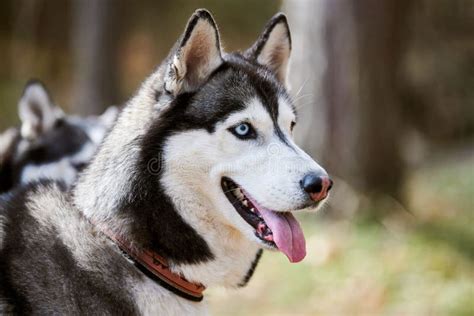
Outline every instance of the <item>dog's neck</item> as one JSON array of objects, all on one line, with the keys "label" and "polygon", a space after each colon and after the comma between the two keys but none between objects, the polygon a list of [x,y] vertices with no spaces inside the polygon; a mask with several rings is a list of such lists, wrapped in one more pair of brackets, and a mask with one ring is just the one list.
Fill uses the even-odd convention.
[{"label": "dog's neck", "polygon": [[[245,285],[248,274],[251,272],[254,261],[260,256],[259,248],[256,244],[251,242],[236,229],[227,225],[223,225],[220,219],[212,216],[213,212],[211,204],[205,199],[198,199],[203,194],[200,192],[196,192],[188,187],[189,193],[185,201],[181,199],[178,205],[178,211],[205,241],[213,255],[213,259],[196,264],[176,264],[171,268],[176,272],[182,274],[189,280],[196,282],[201,282],[207,286],[218,285],[229,287],[235,287]],[[173,199],[178,199],[178,197],[173,197]]]},{"label": "dog's neck", "polygon": [[258,247],[232,227],[223,225],[218,219],[206,214],[213,214],[212,205],[204,199],[199,199],[200,192],[193,192],[193,188],[180,188],[187,191],[186,198],[171,195],[161,188],[156,176],[146,171],[146,163],[152,159],[143,153],[143,140],[149,134],[157,120],[156,110],[152,107],[155,91],[145,88],[155,78],[151,77],[144,85],[137,96],[131,100],[120,116],[115,126],[106,138],[90,165],[78,180],[74,190],[74,202],[85,215],[94,222],[104,224],[112,230],[128,239],[131,244],[137,247],[150,248],[169,260],[171,270],[184,276],[189,281],[202,284],[208,287],[214,285],[233,287],[243,284],[246,277],[259,251]]}]

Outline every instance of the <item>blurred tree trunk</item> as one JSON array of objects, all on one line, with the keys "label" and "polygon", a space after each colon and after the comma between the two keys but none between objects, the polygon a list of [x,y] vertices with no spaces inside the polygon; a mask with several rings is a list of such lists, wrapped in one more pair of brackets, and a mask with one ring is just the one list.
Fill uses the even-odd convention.
[{"label": "blurred tree trunk", "polygon": [[326,153],[325,158],[328,168],[338,175],[354,183],[354,179],[358,178],[359,161],[354,156],[356,147],[359,124],[359,104],[356,94],[358,65],[356,60],[357,56],[354,19],[352,10],[353,0],[326,0],[324,8],[325,15],[325,36],[324,47],[327,58],[327,67],[324,78],[324,96],[327,109],[328,135],[325,141]]},{"label": "blurred tree trunk", "polygon": [[358,159],[361,183],[363,190],[372,193],[384,193],[400,199],[405,167],[401,154],[401,146],[403,145],[404,123],[401,116],[402,112],[400,89],[400,66],[404,50],[403,42],[406,37],[405,31],[408,13],[408,0],[353,0],[353,5],[356,29],[358,65],[358,80],[359,112],[360,120],[356,154]]},{"label": "blurred tree trunk", "polygon": [[292,40],[292,52],[290,65],[289,78],[290,91],[293,95],[298,113],[298,123],[295,129],[295,138],[297,143],[319,160],[324,159],[325,140],[327,136],[328,124],[326,117],[326,105],[323,96],[323,78],[326,67],[326,60],[323,42],[324,38],[324,4],[326,0],[303,0],[293,1],[289,0],[283,2],[283,10],[288,16]]},{"label": "blurred tree trunk", "polygon": [[[382,194],[400,198],[404,169],[400,148],[403,132],[398,76],[403,49],[403,35],[408,7],[406,0],[339,0],[293,1],[289,0],[284,2],[284,9],[288,13],[293,39],[293,59],[290,81],[297,89],[305,78],[309,78],[304,94],[309,94],[309,105],[304,105],[300,122],[303,126],[303,133],[297,141],[316,158],[322,158],[323,165],[332,173],[346,179],[357,189],[366,193]],[[312,107],[310,112],[305,106]],[[296,101],[297,108],[300,102]]]},{"label": "blurred tree trunk", "polygon": [[110,0],[93,1],[73,0],[73,11],[72,44],[74,55],[74,77],[72,109],[74,113],[87,114],[98,114],[108,106],[118,101],[117,66],[117,48],[119,31],[118,26],[117,4]]}]

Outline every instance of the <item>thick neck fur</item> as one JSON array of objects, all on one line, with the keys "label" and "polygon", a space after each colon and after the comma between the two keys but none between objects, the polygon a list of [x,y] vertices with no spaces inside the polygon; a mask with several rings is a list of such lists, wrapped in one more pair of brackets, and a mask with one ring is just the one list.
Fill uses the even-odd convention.
[{"label": "thick neck fur", "polygon": [[176,179],[168,178],[173,187],[164,187],[161,174],[150,172],[154,159],[157,163],[163,146],[164,138],[169,135],[175,119],[171,111],[179,112],[179,108],[172,111],[167,107],[177,101],[164,94],[156,100],[160,94],[156,92],[157,87],[161,87],[162,70],[158,70],[143,85],[136,96],[130,100],[90,165],[79,179],[74,190],[74,201],[81,211],[97,225],[105,225],[110,229],[121,235],[138,248],[145,248],[155,251],[169,260],[172,270],[185,276],[189,281],[202,283],[206,286],[217,285],[232,287],[242,284],[254,261],[258,252],[258,247],[235,229],[222,223],[219,218],[210,216],[213,207],[198,189]]},{"label": "thick neck fur", "polygon": [[[213,213],[209,204],[204,200],[198,198],[202,192],[197,192],[183,185],[182,189],[188,192],[186,197],[180,199],[176,206],[177,210],[205,241],[209,247],[212,254],[213,258],[201,262],[196,264],[179,264],[173,265],[172,269],[176,272],[181,273],[189,280],[196,282],[201,282],[207,286],[216,285],[220,285],[230,287],[235,287],[242,284],[258,252],[258,247],[251,242],[237,230],[229,226],[223,226],[222,222],[217,218],[207,215]],[[180,188],[174,187],[175,190]]]}]

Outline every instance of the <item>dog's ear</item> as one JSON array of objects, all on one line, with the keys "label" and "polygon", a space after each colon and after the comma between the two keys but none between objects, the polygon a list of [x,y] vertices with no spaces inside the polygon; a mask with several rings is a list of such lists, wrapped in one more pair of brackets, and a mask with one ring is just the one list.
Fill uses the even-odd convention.
[{"label": "dog's ear", "polygon": [[218,30],[215,22],[209,11],[202,9],[198,9],[191,17],[186,27],[185,31],[178,42],[176,50],[171,56],[167,71],[165,75],[164,86],[165,90],[174,95],[185,92],[189,92],[197,89],[204,83],[212,72],[221,65],[223,61],[222,56]]},{"label": "dog's ear", "polygon": [[101,123],[108,129],[112,127],[118,116],[119,112],[119,110],[117,106],[109,106],[98,118]]},{"label": "dog's ear", "polygon": [[33,140],[53,127],[55,122],[61,115],[61,110],[55,106],[45,86],[39,80],[30,80],[26,85],[22,96],[18,105],[19,116],[21,121],[21,136],[26,139]]},{"label": "dog's ear", "polygon": [[265,27],[262,33],[252,47],[245,52],[245,56],[267,67],[275,73],[279,81],[285,84],[286,82],[288,63],[291,51],[291,36],[286,16],[282,13],[279,13],[272,17]]},{"label": "dog's ear", "polygon": [[8,160],[10,160],[13,155],[15,150],[15,146],[16,142],[19,137],[19,132],[17,128],[12,127],[0,134],[0,175],[3,170],[3,166],[6,165]]}]

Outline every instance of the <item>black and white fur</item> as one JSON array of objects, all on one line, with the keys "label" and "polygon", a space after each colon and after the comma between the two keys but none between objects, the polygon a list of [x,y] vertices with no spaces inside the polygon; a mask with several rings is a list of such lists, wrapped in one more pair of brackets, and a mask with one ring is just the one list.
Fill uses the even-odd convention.
[{"label": "black and white fur", "polygon": [[89,162],[106,133],[113,123],[118,113],[117,107],[111,107],[100,116],[79,117],[65,114],[53,101],[45,86],[39,81],[31,79],[26,86],[18,105],[18,111],[22,127],[9,129],[0,135],[0,193],[10,191],[13,187],[43,179],[52,179],[64,181],[68,185],[72,184],[76,178],[78,172]]},{"label": "black and white fur", "polygon": [[[285,15],[278,14],[272,18],[255,44],[244,53],[224,53],[221,48],[218,30],[209,12],[199,9],[193,14],[183,34],[168,57],[142,85],[135,96],[129,101],[91,163],[81,175],[71,195],[58,183],[42,183],[23,188],[3,202],[0,218],[0,307],[21,312],[81,314],[101,314],[132,313],[148,315],[206,315],[206,304],[188,301],[172,293],[144,275],[109,241],[96,228],[103,225],[127,238],[135,247],[153,250],[169,260],[172,270],[191,281],[210,286],[236,287],[246,285],[266,244],[257,238],[253,230],[238,214],[223,192],[221,182],[224,176],[234,179],[264,205],[277,212],[297,210],[314,205],[300,187],[301,176],[310,171],[325,171],[293,143],[290,129],[296,119],[295,109],[285,88],[285,81],[291,46],[290,34]],[[243,121],[250,122],[256,129],[255,139],[242,140],[232,133],[232,127]]]}]

